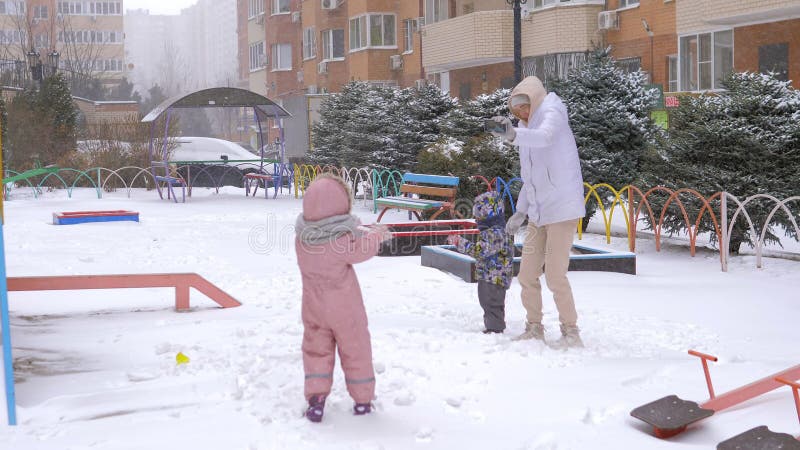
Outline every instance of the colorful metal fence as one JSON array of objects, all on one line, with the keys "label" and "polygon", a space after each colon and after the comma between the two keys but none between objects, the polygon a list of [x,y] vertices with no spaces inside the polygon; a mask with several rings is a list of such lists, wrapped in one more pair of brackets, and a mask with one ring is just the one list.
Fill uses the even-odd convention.
[{"label": "colorful metal fence", "polygon": [[[684,221],[691,256],[696,254],[698,238],[702,232],[701,225],[704,219],[710,221],[711,234],[718,244],[721,268],[727,271],[728,253],[735,224],[743,220],[755,251],[756,267],[762,267],[767,232],[777,214],[787,214],[793,230],[800,240],[800,228],[792,213],[800,207],[800,195],[782,199],[765,194],[752,195],[742,200],[727,192],[717,192],[707,197],[692,189],[686,188],[674,190],[659,186],[643,190],[633,184],[618,189],[606,183],[592,185],[585,183],[585,202],[595,201],[602,222],[607,242],[611,243],[612,225],[615,214],[621,214],[624,219],[629,251],[635,251],[637,235],[646,221],[652,231],[656,249],[660,252],[665,230],[665,217],[676,216]],[[6,178],[17,177],[12,185],[5,185],[5,199],[9,199],[13,190],[30,189],[37,198],[44,189],[64,189],[69,198],[76,187],[89,187],[96,191],[98,198],[102,198],[104,192],[123,189],[129,198],[135,187],[140,186],[151,189],[155,187],[151,168],[129,166],[116,169],[94,168],[83,171],[65,168],[35,176],[19,178],[20,172],[6,170]],[[322,173],[333,173],[343,178],[351,187],[354,198],[377,213],[376,199],[383,197],[400,195],[403,173],[397,170],[295,164],[286,168],[282,177],[297,199],[301,196],[310,182]],[[490,190],[494,189],[501,193],[514,211],[522,180],[517,177],[508,180],[498,177],[490,180],[480,174],[472,177]],[[208,167],[178,166],[178,172],[185,170],[190,186],[192,180],[206,179],[218,194],[221,184]],[[755,224],[746,207],[756,201],[767,201],[774,204],[763,224]],[[690,201],[702,205],[696,217],[690,217],[686,203]],[[459,199],[459,211],[468,214],[471,209],[468,204],[471,199]],[[655,196],[660,196],[660,209],[653,206]],[[236,164],[231,164],[226,171],[241,171]],[[582,239],[582,222],[578,228],[578,238]]]}]

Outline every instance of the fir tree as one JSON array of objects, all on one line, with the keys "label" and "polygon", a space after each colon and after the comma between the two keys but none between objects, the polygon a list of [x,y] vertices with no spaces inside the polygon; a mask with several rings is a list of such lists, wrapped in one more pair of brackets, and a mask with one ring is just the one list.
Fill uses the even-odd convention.
[{"label": "fir tree", "polygon": [[154,84],[148,91],[148,96],[147,100],[140,103],[140,111],[143,115],[147,114],[168,98],[159,84]]},{"label": "fir tree", "polygon": [[506,89],[499,89],[492,93],[479,95],[474,99],[466,102],[462,105],[451,110],[443,120],[442,129],[447,135],[462,140],[466,140],[484,133],[484,120],[489,119],[495,116],[506,116],[509,114],[508,105],[508,98],[510,94],[510,90]]},{"label": "fir tree", "polygon": [[61,74],[44,79],[38,91],[25,91],[17,94],[12,102],[9,127],[10,132],[8,139],[10,165],[16,170],[32,167],[36,162],[43,165],[57,164],[76,148],[78,117],[78,111],[73,102],[67,81]]},{"label": "fir tree", "polygon": [[434,87],[417,90],[377,86],[362,82],[351,82],[344,86],[340,93],[330,95],[320,106],[320,119],[312,128],[313,149],[310,153],[311,163],[323,165],[327,164],[351,167],[371,167],[410,170],[416,163],[419,151],[437,140],[440,134],[440,118],[454,106],[452,100]]},{"label": "fir tree", "polygon": [[140,94],[134,90],[134,85],[128,81],[125,76],[116,87],[112,88],[108,96],[110,100],[129,101],[134,101],[141,103],[142,99]]},{"label": "fir tree", "polygon": [[[658,94],[657,90],[645,88],[645,75],[641,72],[626,73],[617,67],[609,54],[611,48],[595,50],[584,65],[569,72],[567,79],[554,81],[553,89],[567,106],[571,126],[579,151],[584,181],[590,184],[606,183],[618,189],[638,181],[642,174],[642,160],[658,132],[649,117],[649,112]],[[597,206],[592,196],[587,206],[587,216],[583,223],[585,227],[596,210]],[[608,194],[603,201],[612,199],[613,193],[602,191]]]},{"label": "fir tree", "polygon": [[[753,194],[770,194],[781,200],[797,194],[797,175],[800,171],[800,92],[792,88],[789,82],[780,81],[769,75],[753,73],[732,73],[721,82],[727,91],[695,97],[682,97],[680,106],[671,116],[670,140],[664,150],[668,168],[653,175],[653,181],[675,188],[690,187],[705,196],[724,190],[743,200]],[[760,236],[762,225],[775,203],[766,201],[757,201],[746,206]],[[767,242],[779,243],[775,225],[794,236],[794,229],[788,216],[782,211],[773,217],[772,226],[766,233]],[[732,233],[730,251],[737,254],[742,242],[752,243],[745,221],[741,214]],[[681,231],[686,227],[679,210],[672,208],[664,226],[671,232]],[[689,210],[690,217],[697,217],[701,204],[693,201],[683,201]],[[707,219],[700,225],[703,230],[711,230],[711,223]],[[796,221],[800,221],[800,209],[793,208]],[[730,214],[738,207],[729,203]]]}]

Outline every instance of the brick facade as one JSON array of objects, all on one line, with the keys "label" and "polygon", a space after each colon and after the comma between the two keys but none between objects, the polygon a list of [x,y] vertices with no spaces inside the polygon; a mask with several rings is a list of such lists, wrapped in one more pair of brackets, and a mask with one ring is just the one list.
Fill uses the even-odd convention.
[{"label": "brick facade", "polygon": [[[618,11],[619,30],[611,30],[605,31],[606,44],[612,45],[612,54],[616,59],[641,58],[641,69],[651,75],[651,83],[660,84],[665,91],[669,91],[668,78],[668,57],[678,55],[678,39],[675,30],[675,2],[651,1],[641,1],[638,7],[631,8]],[[641,19],[645,19],[653,35],[651,39],[645,29]],[[614,0],[610,2],[610,8],[619,6],[618,0]]]},{"label": "brick facade", "polygon": [[748,71],[759,72],[759,49],[766,45],[775,44],[788,44],[788,79],[792,80],[794,88],[800,88],[800,19],[770,23],[734,28],[734,68],[738,71]]},{"label": "brick facade", "polygon": [[73,97],[73,101],[85,118],[87,126],[99,126],[113,124],[123,124],[132,122],[137,120],[139,116],[139,110],[138,103],[134,101],[94,101],[77,97]]}]

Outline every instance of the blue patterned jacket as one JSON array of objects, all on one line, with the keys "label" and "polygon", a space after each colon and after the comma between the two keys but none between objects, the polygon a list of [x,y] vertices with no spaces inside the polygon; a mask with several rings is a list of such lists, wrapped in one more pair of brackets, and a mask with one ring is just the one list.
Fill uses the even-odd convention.
[{"label": "blue patterned jacket", "polygon": [[473,207],[473,215],[480,230],[478,237],[474,243],[463,238],[458,241],[457,250],[476,259],[476,274],[478,279],[498,285],[509,289],[513,275],[514,237],[505,232],[505,223],[503,202],[501,196],[496,191],[490,191],[476,197]]}]

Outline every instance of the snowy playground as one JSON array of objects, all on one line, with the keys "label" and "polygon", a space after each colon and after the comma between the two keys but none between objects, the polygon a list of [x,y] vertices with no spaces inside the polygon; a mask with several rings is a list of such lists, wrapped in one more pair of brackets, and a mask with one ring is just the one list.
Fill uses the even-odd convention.
[{"label": "snowy playground", "polygon": [[[651,237],[640,231],[636,244],[636,275],[608,272],[570,272],[585,348],[558,352],[536,341],[510,341],[525,325],[516,279],[506,297],[507,332],[500,335],[485,335],[475,285],[436,269],[421,266],[419,256],[377,257],[356,266],[369,318],[377,380],[376,412],[356,418],[338,366],[323,423],[306,421],[300,346],[303,330],[300,318],[301,281],[294,253],[294,222],[302,202],[285,193],[274,198],[246,197],[242,188],[224,187],[219,190],[196,188],[186,204],[160,200],[155,192],[107,193],[100,200],[93,189],[76,189],[68,199],[63,191],[46,192],[38,199],[21,194],[4,203],[7,272],[9,277],[95,274],[198,273],[243,304],[225,309],[193,290],[189,312],[175,312],[175,291],[163,288],[9,293],[18,426],[0,426],[0,449],[191,449],[195,450],[340,449],[706,449],[758,425],[797,436],[800,430],[791,390],[786,386],[705,419],[666,441],[654,437],[652,428],[630,416],[631,409],[670,394],[699,402],[709,398],[700,361],[686,352],[693,349],[720,357],[709,369],[718,394],[798,364],[800,261],[767,257],[757,270],[752,254],[730,258],[727,272],[720,271],[719,253],[700,245],[694,258],[681,240],[666,240],[658,253]],[[54,226],[51,221],[54,211],[123,210],[139,212],[139,220]],[[622,251],[629,249],[627,239],[617,236],[607,245],[601,224],[593,224],[580,242]],[[548,339],[557,339],[558,323],[551,295],[545,288],[545,323]],[[354,212],[367,224],[378,216],[363,201],[355,201]],[[382,222],[407,222],[407,212],[391,210]],[[797,241],[787,241],[787,248],[798,249]]]}]

